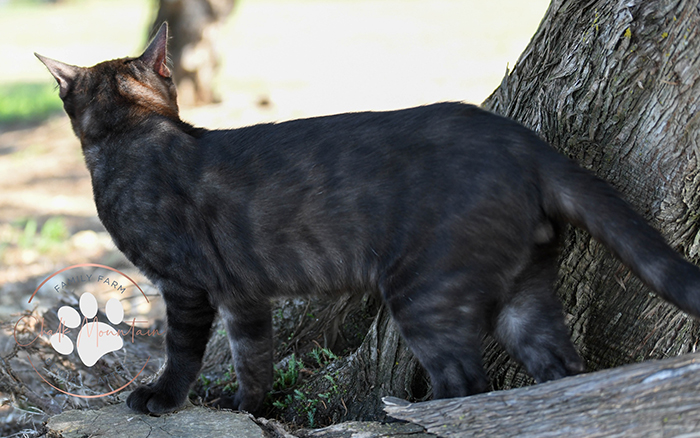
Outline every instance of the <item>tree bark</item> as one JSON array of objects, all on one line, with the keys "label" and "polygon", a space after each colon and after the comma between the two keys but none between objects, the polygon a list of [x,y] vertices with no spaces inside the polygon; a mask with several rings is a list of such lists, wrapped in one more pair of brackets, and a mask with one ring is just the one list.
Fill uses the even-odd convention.
[{"label": "tree bark", "polygon": [[697,354],[659,361],[652,361],[568,378],[531,387],[488,393],[460,399],[437,400],[413,404],[387,396],[385,409],[390,416],[423,426],[429,432],[442,437],[602,437],[606,438],[696,436],[700,419],[700,393],[696,390],[700,382],[700,365]]},{"label": "tree bark", "polygon": [[[614,185],[649,222],[663,233],[673,247],[697,264],[700,242],[698,217],[700,176],[698,172],[698,104],[700,96],[700,40],[697,35],[700,18],[698,0],[553,0],[539,28],[512,71],[505,76],[500,87],[483,103],[486,108],[517,120],[536,131],[552,145]],[[558,288],[567,310],[574,341],[591,371],[632,362],[677,355],[695,350],[700,333],[698,323],[657,297],[584,231],[576,230],[569,233],[563,254]],[[493,388],[517,387],[530,381],[518,365],[509,360],[492,340],[486,348],[486,359],[493,377]]]},{"label": "tree bark", "polygon": [[170,30],[169,53],[173,68],[173,77],[178,88],[178,99],[181,105],[202,105],[218,102],[220,99],[214,87],[214,83],[219,64],[219,55],[215,44],[218,28],[233,9],[234,0],[159,0],[159,9],[151,29],[152,36],[164,21],[168,21]]}]

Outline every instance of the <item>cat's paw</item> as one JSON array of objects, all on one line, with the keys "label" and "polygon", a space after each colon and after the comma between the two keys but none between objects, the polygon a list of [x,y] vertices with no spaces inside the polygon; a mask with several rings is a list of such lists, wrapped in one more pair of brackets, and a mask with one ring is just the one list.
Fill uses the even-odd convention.
[{"label": "cat's paw", "polygon": [[239,390],[232,396],[228,396],[226,395],[222,396],[213,402],[213,406],[220,409],[226,409],[244,411],[259,416],[265,394],[259,395],[252,397],[250,396],[246,397],[243,392]]},{"label": "cat's paw", "polygon": [[237,410],[240,403],[235,400],[235,397],[229,396],[224,395],[213,401],[212,404],[213,408],[222,409]]},{"label": "cat's paw", "polygon": [[129,408],[139,413],[159,415],[171,412],[180,407],[185,402],[185,397],[178,397],[166,391],[156,389],[155,385],[143,385],[136,388],[128,397],[126,403]]}]

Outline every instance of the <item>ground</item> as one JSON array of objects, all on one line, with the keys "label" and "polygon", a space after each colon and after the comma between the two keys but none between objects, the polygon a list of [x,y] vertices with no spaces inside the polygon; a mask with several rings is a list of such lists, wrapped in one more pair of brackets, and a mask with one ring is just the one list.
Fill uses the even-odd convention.
[{"label": "ground", "polygon": [[[220,30],[218,39],[223,62],[219,86],[224,102],[203,108],[183,108],[182,119],[208,127],[235,127],[256,123],[348,111],[392,109],[446,100],[482,101],[497,87],[508,65],[512,66],[538,25],[548,2],[435,0],[261,0],[239,2],[228,22]],[[69,0],[54,4],[0,1],[0,54],[7,60],[0,71],[0,321],[10,328],[0,336],[0,354],[5,355],[16,345],[10,331],[21,311],[55,306],[59,295],[42,292],[38,301],[27,302],[39,283],[56,270],[78,263],[101,263],[121,269],[141,284],[147,283],[117,252],[96,216],[88,173],[83,163],[80,147],[61,108],[49,74],[32,55],[34,51],[75,65],[91,65],[102,60],[138,54],[145,41],[145,30],[151,17],[150,3],[133,0]],[[7,406],[0,413],[13,422],[27,413]],[[29,111],[14,106],[18,99],[30,102]],[[23,94],[13,100],[8,98],[21,90]],[[163,312],[157,306],[149,312]]]}]

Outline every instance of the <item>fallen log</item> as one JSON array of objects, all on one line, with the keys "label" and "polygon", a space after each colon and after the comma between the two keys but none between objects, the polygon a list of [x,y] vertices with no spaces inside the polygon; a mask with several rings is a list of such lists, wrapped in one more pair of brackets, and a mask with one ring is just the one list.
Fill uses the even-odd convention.
[{"label": "fallen log", "polygon": [[655,360],[567,378],[538,385],[505,391],[499,391],[463,398],[411,403],[392,397],[384,397],[385,411],[392,417],[422,425],[428,432],[444,437],[643,437],[700,437],[700,353],[696,353],[663,360]]}]

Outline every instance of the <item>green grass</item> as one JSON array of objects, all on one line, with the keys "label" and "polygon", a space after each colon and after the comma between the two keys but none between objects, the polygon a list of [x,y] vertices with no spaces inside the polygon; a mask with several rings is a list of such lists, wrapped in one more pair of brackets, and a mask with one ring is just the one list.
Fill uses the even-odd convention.
[{"label": "green grass", "polygon": [[62,104],[52,83],[12,83],[10,84],[0,84],[0,123],[4,123],[30,121],[39,121],[44,120],[53,114],[58,113],[62,110]]},{"label": "green grass", "polygon": [[39,231],[38,222],[32,218],[28,219],[23,225],[20,223],[17,228],[18,232],[18,245],[22,248],[34,248],[43,253],[48,251],[65,243],[70,234],[63,217],[55,216],[47,219]]},{"label": "green grass", "polygon": [[90,65],[112,58],[138,54],[146,39],[146,28],[158,2],[138,0],[64,0],[55,4],[37,0],[11,0],[7,2],[0,1],[0,53],[5,61],[0,71],[0,124],[20,122],[40,122],[54,114],[62,112],[62,104],[56,89],[56,83],[44,65],[34,56],[34,52],[76,65]]},{"label": "green grass", "polygon": [[70,232],[64,218],[60,216],[51,216],[40,226],[35,218],[23,219],[16,220],[8,224],[3,224],[0,228],[0,263],[6,263],[5,256],[9,251],[28,250],[32,250],[43,255],[63,253],[67,249],[69,242]]}]

